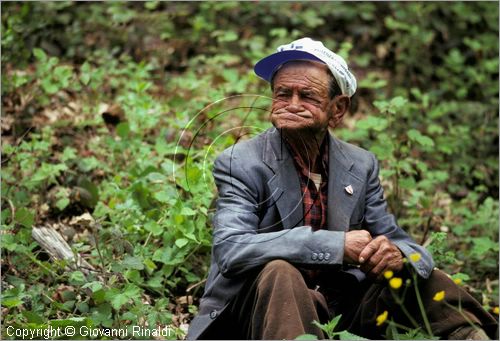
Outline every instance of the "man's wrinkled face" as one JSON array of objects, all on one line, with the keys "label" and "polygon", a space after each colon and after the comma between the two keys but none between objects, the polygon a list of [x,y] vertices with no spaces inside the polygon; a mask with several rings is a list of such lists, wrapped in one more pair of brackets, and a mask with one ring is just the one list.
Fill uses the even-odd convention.
[{"label": "man's wrinkled face", "polygon": [[331,119],[332,100],[328,97],[330,77],[326,65],[319,63],[303,61],[286,63],[276,74],[274,78],[273,97],[273,102],[271,110],[271,121],[276,128],[287,130],[291,132],[302,132],[310,134],[316,134],[326,130]]}]

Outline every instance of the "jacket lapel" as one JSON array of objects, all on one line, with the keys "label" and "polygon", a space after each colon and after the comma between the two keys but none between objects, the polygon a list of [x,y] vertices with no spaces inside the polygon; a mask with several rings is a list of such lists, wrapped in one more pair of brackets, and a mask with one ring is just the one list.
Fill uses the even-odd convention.
[{"label": "jacket lapel", "polygon": [[266,134],[265,146],[263,157],[263,161],[272,169],[275,174],[268,182],[269,187],[274,201],[271,205],[276,205],[282,220],[283,227],[287,229],[303,225],[303,209],[300,185],[296,170],[292,158],[277,129],[273,128]]},{"label": "jacket lapel", "polygon": [[329,172],[328,195],[328,210],[327,221],[329,230],[344,231],[348,230],[351,217],[363,187],[364,182],[356,176],[350,171],[354,164],[351,158],[345,152],[342,146],[336,138],[330,135],[329,138]]},{"label": "jacket lapel", "polygon": [[[272,169],[275,174],[268,182],[272,197],[282,220],[283,227],[289,229],[303,224],[303,210],[300,184],[292,158],[277,129],[272,128],[266,133],[265,146],[263,153],[263,161]],[[351,172],[354,163],[347,154],[338,140],[329,134],[329,169],[328,200],[327,221],[329,230],[342,231],[348,231],[351,217],[362,190],[364,182]],[[352,189],[352,194],[346,189],[349,185]]]}]

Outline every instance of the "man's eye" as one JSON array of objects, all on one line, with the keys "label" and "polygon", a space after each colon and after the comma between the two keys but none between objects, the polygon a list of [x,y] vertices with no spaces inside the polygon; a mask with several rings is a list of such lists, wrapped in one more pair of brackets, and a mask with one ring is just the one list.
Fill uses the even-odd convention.
[{"label": "man's eye", "polygon": [[309,95],[304,95],[303,98],[308,101],[316,103],[319,103],[319,101],[315,96]]}]

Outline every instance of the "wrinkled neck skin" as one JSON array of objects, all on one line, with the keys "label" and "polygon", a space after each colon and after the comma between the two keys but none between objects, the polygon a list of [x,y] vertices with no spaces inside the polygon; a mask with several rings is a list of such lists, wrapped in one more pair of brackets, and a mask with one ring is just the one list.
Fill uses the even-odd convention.
[{"label": "wrinkled neck skin", "polygon": [[321,159],[318,158],[321,145],[328,132],[327,129],[321,131],[314,134],[306,131],[292,131],[284,129],[280,129],[281,136],[290,146],[293,150],[292,152],[296,154],[300,159],[303,166],[308,168],[312,173],[320,173]]}]

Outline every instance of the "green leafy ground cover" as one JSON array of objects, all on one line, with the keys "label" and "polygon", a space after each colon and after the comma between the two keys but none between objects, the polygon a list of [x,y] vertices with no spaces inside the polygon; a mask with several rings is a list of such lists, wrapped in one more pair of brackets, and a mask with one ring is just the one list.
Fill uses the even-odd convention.
[{"label": "green leafy ground cover", "polygon": [[[415,3],[261,3],[255,2],[181,3],[151,2],[69,3],[2,3],[2,128],[1,249],[2,324],[34,328],[41,326],[72,323],[108,328],[171,325],[177,329],[169,338],[180,338],[196,309],[208,270],[215,189],[210,174],[212,161],[221,150],[268,127],[267,117],[270,89],[252,73],[252,65],[280,44],[305,36],[316,38],[348,59],[360,85],[345,123],[335,134],[374,152],[381,161],[381,175],[391,211],[397,215],[400,225],[431,250],[439,267],[463,280],[467,289],[490,311],[498,302],[498,2]],[[32,237],[32,227],[47,226],[60,232],[72,247],[94,270],[78,269],[63,261],[53,261]]]}]

